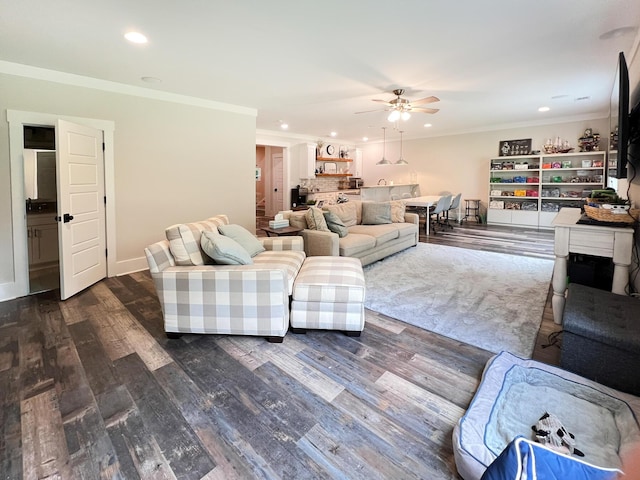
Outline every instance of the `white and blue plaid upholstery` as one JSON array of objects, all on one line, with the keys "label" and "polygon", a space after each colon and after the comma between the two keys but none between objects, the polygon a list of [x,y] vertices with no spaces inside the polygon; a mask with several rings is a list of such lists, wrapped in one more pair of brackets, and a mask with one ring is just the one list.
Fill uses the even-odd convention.
[{"label": "white and blue plaid upholstery", "polygon": [[323,256],[307,257],[294,283],[293,296],[291,311],[291,324],[292,328],[311,329],[327,329],[349,331],[362,331],[364,327],[364,316],[365,282],[361,263],[359,259],[347,257]]},{"label": "white and blue plaid upholstery", "polygon": [[[204,260],[203,253],[196,253],[196,237],[200,237],[202,231],[216,225],[214,218],[227,222],[226,216],[218,216],[203,222],[175,226],[169,228],[174,234],[172,239],[158,242],[146,248],[145,253],[162,308],[166,332],[227,334],[283,337],[287,332],[289,320],[289,296],[292,292],[294,280],[303,264],[305,257],[302,237],[262,238],[266,251],[254,256],[254,265],[179,265],[173,254],[177,249],[183,262]],[[188,240],[179,246],[178,237]]]}]

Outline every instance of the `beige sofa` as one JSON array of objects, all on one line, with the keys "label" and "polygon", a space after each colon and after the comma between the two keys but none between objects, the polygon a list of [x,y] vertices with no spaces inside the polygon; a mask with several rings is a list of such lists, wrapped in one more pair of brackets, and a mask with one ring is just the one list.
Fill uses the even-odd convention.
[{"label": "beige sofa", "polygon": [[[290,211],[284,212],[285,218],[289,219],[290,225],[304,229],[301,234],[304,239],[304,248],[307,256],[340,256],[358,258],[363,266],[374,262],[412,246],[418,245],[419,237],[419,218],[417,214],[405,212],[403,201],[377,202],[350,201],[346,203],[324,207],[324,211],[332,212],[337,215],[346,227],[348,234],[341,238],[334,231],[311,229],[307,220],[309,215],[308,211]],[[371,223],[379,221],[384,222],[380,215],[371,215],[379,207],[385,208],[383,204],[388,204],[390,211],[391,223]]]}]

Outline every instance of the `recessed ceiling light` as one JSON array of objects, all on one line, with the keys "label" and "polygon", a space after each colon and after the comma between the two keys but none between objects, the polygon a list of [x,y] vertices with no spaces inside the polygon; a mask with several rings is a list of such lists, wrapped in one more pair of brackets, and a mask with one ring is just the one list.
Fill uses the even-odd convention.
[{"label": "recessed ceiling light", "polygon": [[550,107],[546,106],[541,106],[543,107],[539,107],[538,110],[540,112],[546,112],[550,110]]},{"label": "recessed ceiling light", "polygon": [[289,127],[290,126],[286,123],[282,123],[281,126],[281,127],[283,130],[287,130]]},{"label": "recessed ceiling light", "polygon": [[335,137],[337,136],[337,132],[334,131],[333,130],[330,134],[331,137]]},{"label": "recessed ceiling light", "polygon": [[426,129],[427,128],[432,127],[432,124],[428,123],[427,123],[423,125]]},{"label": "recessed ceiling light", "polygon": [[148,41],[147,37],[141,33],[137,32],[129,32],[124,35],[124,36],[127,40],[133,43],[142,44],[147,43]]},{"label": "recessed ceiling light", "polygon": [[156,77],[147,76],[143,76],[142,78],[141,76],[141,80],[147,83],[161,83],[162,81],[162,80]]},{"label": "recessed ceiling light", "polygon": [[369,138],[365,136],[365,137],[362,138],[362,141],[367,142]]},{"label": "recessed ceiling light", "polygon": [[618,38],[625,35],[633,33],[637,30],[638,26],[627,26],[623,27],[616,28],[606,32],[599,36],[599,39],[606,40],[614,38]]}]

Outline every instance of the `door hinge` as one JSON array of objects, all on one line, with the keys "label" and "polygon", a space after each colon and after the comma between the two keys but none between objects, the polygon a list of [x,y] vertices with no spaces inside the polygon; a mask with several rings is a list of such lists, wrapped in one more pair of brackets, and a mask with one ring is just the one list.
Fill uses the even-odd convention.
[{"label": "door hinge", "polygon": [[104,203],[106,206],[107,202],[107,198],[105,194],[104,199]]},{"label": "door hinge", "polygon": [[102,145],[102,149],[104,153],[105,150],[105,143],[103,142]]},{"label": "door hinge", "polygon": [[108,249],[105,249],[105,256],[107,259],[108,255]]}]

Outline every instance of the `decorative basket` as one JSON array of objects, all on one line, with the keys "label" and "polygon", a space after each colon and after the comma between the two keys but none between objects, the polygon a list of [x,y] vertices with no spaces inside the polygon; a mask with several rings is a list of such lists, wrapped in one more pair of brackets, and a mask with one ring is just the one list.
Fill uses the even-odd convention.
[{"label": "decorative basket", "polygon": [[619,214],[611,213],[608,209],[595,207],[588,205],[584,205],[584,209],[587,216],[595,220],[599,221],[617,223],[625,223],[632,224],[638,221],[640,217],[640,209],[630,209],[627,214]]}]

